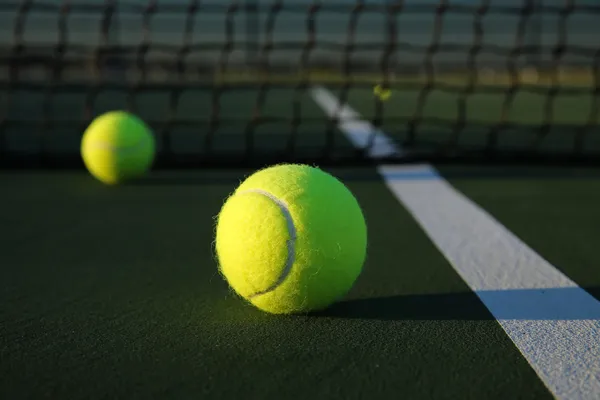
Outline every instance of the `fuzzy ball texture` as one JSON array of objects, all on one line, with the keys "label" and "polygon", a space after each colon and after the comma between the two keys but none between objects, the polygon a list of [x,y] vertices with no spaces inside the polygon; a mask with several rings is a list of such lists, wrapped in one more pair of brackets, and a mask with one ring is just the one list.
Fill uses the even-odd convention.
[{"label": "fuzzy ball texture", "polygon": [[95,118],[84,133],[81,144],[81,155],[87,169],[95,178],[104,183],[111,185],[121,183],[128,180],[137,178],[146,173],[151,166],[155,155],[155,145],[154,138],[148,126],[139,118],[129,113],[122,111],[110,111]]},{"label": "fuzzy ball texture", "polygon": [[263,311],[276,314],[300,313],[324,309],[344,296],[352,287],[362,270],[367,250],[367,229],[365,219],[358,202],[348,188],[333,176],[319,169],[305,165],[287,164],[273,166],[256,172],[247,178],[226,201],[218,215],[216,231],[216,250],[220,271],[234,291]]}]

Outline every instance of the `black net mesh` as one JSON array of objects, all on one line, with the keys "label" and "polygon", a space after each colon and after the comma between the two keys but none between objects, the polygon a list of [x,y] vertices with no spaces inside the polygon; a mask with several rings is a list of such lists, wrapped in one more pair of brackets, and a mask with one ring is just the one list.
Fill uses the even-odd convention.
[{"label": "black net mesh", "polygon": [[[572,161],[595,162],[600,158],[600,6],[593,1],[526,0],[398,1],[237,1],[116,1],[4,0],[0,4],[0,163],[5,166],[80,166],[79,144],[83,130],[95,116],[112,109],[126,109],[139,115],[153,128],[158,145],[157,165],[167,166],[247,165],[286,161],[332,163],[360,163],[368,160],[373,139],[358,148],[340,128],[339,111],[328,115],[315,101],[315,88],[324,89],[355,110],[376,129],[383,132],[403,151],[374,157],[379,161],[393,162],[416,161]],[[375,85],[392,95],[385,101],[373,91]]]}]

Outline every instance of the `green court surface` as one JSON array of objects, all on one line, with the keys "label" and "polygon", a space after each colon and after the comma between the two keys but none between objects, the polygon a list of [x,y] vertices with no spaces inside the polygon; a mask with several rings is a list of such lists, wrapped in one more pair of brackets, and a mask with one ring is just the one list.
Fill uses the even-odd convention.
[{"label": "green court surface", "polygon": [[[348,185],[362,205],[369,228],[369,255],[363,273],[346,299],[320,313],[294,316],[274,316],[262,313],[235,296],[219,274],[213,248],[215,218],[224,200],[251,169],[157,170],[140,181],[117,187],[102,186],[84,171],[1,171],[0,222],[0,397],[8,399],[172,398],[243,399],[417,399],[549,399],[553,396],[493,316],[382,181],[375,168],[324,167]],[[502,167],[438,166],[443,178],[484,209],[582,288],[600,301],[600,256],[595,242],[600,220],[600,170],[562,167]],[[221,124],[213,136],[207,133],[212,88],[183,91],[175,108],[167,91],[139,94],[134,109],[156,129],[161,151],[165,151],[159,122],[169,116],[197,124],[171,127],[170,144],[173,152],[234,157],[247,151],[246,123],[253,114],[273,117],[256,129],[257,157],[294,146],[294,153],[316,154],[328,150],[349,155],[355,151],[342,132],[335,131],[333,143],[326,138],[324,113],[306,92],[297,96],[294,89],[269,89],[264,105],[255,108],[258,90],[224,93],[220,103]],[[43,147],[52,154],[77,152],[81,130],[59,123],[85,114],[85,92],[68,95],[58,91],[47,99],[52,109],[46,114],[55,124],[33,128],[10,124],[5,132],[7,149],[35,153]],[[468,122],[460,146],[477,146],[485,142],[488,132],[482,127],[495,125],[502,107],[502,95],[472,95],[468,117],[481,123]],[[595,105],[590,94],[557,98],[553,123],[563,127],[587,123]],[[523,131],[543,121],[543,98],[518,92],[510,115]],[[10,119],[23,120],[44,114],[42,93],[11,92]],[[455,95],[433,92],[424,111],[427,117],[455,120]],[[417,104],[415,92],[399,90],[385,105],[386,116],[411,116]],[[350,91],[349,103],[368,120],[375,114],[372,92],[367,88]],[[125,92],[102,92],[94,102],[93,114],[129,105]],[[422,144],[444,141],[440,130],[425,129],[417,136]],[[560,129],[551,131],[547,140],[558,147],[573,142]],[[589,128],[584,148],[598,151],[598,125]],[[382,126],[399,145],[406,141],[398,125]],[[295,118],[315,123],[300,125],[297,136],[290,142],[289,127]],[[512,146],[529,143],[530,137],[502,136]],[[294,97],[301,103],[301,114],[294,112]]]},{"label": "green court surface", "polygon": [[[255,310],[231,293],[218,273],[212,250],[214,217],[223,200],[249,171],[159,172],[144,181],[118,188],[101,186],[84,173],[2,173],[3,191],[1,212],[3,249],[0,258],[2,355],[0,392],[4,398],[192,398],[364,398],[368,395],[377,398],[511,398],[551,398],[542,384],[476,296],[469,290],[372,170],[328,169],[346,182],[361,202],[370,228],[369,258],[361,277],[346,300],[319,315],[274,317]],[[600,260],[593,238],[599,218],[600,173],[587,170],[522,170],[458,169],[441,169],[455,186],[480,204],[583,287],[589,287],[599,299],[600,275],[595,267]]]}]

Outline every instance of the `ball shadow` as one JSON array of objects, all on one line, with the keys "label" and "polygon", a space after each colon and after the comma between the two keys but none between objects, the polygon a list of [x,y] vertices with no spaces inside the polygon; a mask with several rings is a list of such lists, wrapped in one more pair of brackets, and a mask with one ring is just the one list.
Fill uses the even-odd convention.
[{"label": "ball shadow", "polygon": [[[600,319],[600,306],[597,301],[600,297],[600,288],[595,286],[582,288],[576,287],[530,289],[496,290],[442,294],[403,295],[342,301],[325,310],[310,315],[317,317],[375,320],[492,320],[496,319],[517,320],[577,320]],[[492,307],[495,315],[489,311],[484,302]]]},{"label": "ball shadow", "polygon": [[486,320],[494,318],[474,293],[435,294],[411,295],[402,295],[341,301],[322,311],[313,313],[312,316],[338,318],[385,320]]}]

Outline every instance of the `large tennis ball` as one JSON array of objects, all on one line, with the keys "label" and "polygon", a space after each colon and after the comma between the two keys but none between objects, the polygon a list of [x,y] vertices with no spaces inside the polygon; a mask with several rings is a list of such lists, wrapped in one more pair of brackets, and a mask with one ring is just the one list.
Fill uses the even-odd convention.
[{"label": "large tennis ball", "polygon": [[95,118],[84,133],[81,144],[81,155],[87,169],[94,177],[106,184],[116,184],[139,177],[147,172],[153,163],[155,152],[155,145],[154,138],[150,130],[142,120],[132,114],[122,111],[110,111]]},{"label": "large tennis ball", "polygon": [[309,166],[288,164],[273,166],[256,172],[247,178],[226,201],[218,216],[216,230],[216,250],[220,271],[234,291],[263,311],[277,314],[309,312],[323,309],[340,299],[348,292],[361,272],[366,257],[367,245],[367,230],[364,216],[356,199],[345,185],[328,173]]}]

